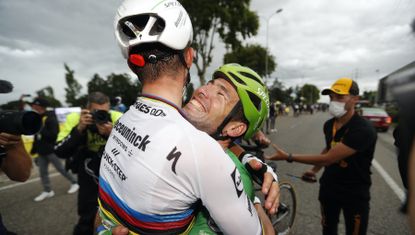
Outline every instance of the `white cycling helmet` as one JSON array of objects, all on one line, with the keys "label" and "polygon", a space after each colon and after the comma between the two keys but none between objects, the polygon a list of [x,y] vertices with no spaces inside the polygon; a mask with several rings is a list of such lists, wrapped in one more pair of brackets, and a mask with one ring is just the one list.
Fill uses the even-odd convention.
[{"label": "white cycling helmet", "polygon": [[155,0],[124,0],[117,12],[114,23],[115,29],[115,35],[124,57],[127,58],[132,47],[147,43],[160,43],[174,50],[183,50],[192,43],[193,31],[191,21],[188,14],[181,4],[175,0],[153,1]]}]

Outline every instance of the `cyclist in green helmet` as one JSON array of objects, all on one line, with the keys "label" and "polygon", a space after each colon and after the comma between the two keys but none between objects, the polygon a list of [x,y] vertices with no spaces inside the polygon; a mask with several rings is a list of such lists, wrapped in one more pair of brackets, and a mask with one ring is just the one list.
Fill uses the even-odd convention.
[{"label": "cyclist in green helmet", "polygon": [[[232,63],[234,64],[226,64],[220,67],[214,72],[212,80],[207,84],[201,87],[195,91],[192,98],[184,108],[186,114],[189,121],[200,130],[205,131],[218,141],[228,155],[234,162],[241,174],[244,189],[251,200],[254,200],[254,191],[252,185],[252,179],[250,174],[232,150],[235,149],[234,142],[239,139],[249,140],[261,128],[268,113],[269,101],[268,91],[261,78],[257,73],[250,68]],[[197,216],[196,221],[190,234],[200,234],[200,230],[207,234],[214,234],[220,231],[214,225],[213,220],[210,218],[207,210],[203,210]],[[246,159],[241,160],[245,163]]]},{"label": "cyclist in green helmet", "polygon": [[[261,128],[268,111],[269,104],[268,91],[259,75],[254,71],[247,67],[236,64],[225,64],[216,70],[211,81],[195,90],[192,98],[183,108],[187,118],[196,128],[209,134],[216,139],[236,165],[241,175],[241,179],[243,184],[243,188],[252,201],[254,201],[254,193],[251,176],[243,164],[249,161],[252,156],[246,155],[242,160],[242,164],[234,152],[240,151],[235,146],[234,142],[242,138],[248,140]],[[208,209],[204,208],[197,214],[196,220],[189,234],[216,234],[220,232],[209,215]],[[264,193],[275,194],[279,193],[277,182],[272,182],[269,177],[267,184],[272,184],[271,189],[267,192],[263,190]],[[263,224],[266,224],[265,219],[270,224],[269,220],[263,211],[261,206],[257,204],[255,206]],[[118,227],[113,229],[113,234],[126,234],[126,228]],[[275,213],[278,202],[273,200],[272,205],[266,204],[266,207],[271,208],[270,212]],[[271,234],[274,232],[271,224],[271,231],[266,230],[266,234]],[[269,195],[269,198],[275,198],[275,195]]]}]

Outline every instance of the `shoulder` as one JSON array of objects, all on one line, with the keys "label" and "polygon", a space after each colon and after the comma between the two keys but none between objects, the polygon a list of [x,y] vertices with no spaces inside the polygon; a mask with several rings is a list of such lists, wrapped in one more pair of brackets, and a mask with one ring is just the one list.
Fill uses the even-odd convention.
[{"label": "shoulder", "polygon": [[361,134],[369,137],[376,138],[377,134],[376,130],[370,122],[359,115],[355,115],[351,120],[350,127],[350,129]]},{"label": "shoulder", "polygon": [[111,118],[113,121],[114,122],[118,120],[123,114],[123,113],[118,111],[112,110],[109,111],[109,112],[111,116]]},{"label": "shoulder", "polygon": [[330,119],[325,122],[323,128],[324,126],[324,130],[325,130],[332,127],[334,120],[334,118],[332,118]]},{"label": "shoulder", "polygon": [[73,126],[77,125],[79,123],[80,117],[80,113],[75,112],[68,114],[66,117],[65,125],[66,124]]}]

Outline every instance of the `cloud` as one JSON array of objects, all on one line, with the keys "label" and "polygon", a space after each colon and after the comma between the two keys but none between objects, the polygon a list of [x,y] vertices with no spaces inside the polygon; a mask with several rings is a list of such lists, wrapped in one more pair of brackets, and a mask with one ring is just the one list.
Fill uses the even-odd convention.
[{"label": "cloud", "polygon": [[[278,77],[286,87],[309,83],[317,85],[320,89],[327,87],[338,77],[347,76],[355,78],[363,89],[375,89],[380,78],[414,60],[415,38],[410,25],[415,17],[415,1],[409,0],[390,1],[386,0],[351,1],[337,0],[315,0],[311,1],[291,0],[251,0],[251,6],[261,17],[259,34],[244,43],[257,43],[265,46],[266,20],[276,10],[282,8],[282,12],[269,19],[269,49],[276,59],[279,66],[271,77]],[[112,73],[125,73],[129,70],[116,44],[113,32],[113,18],[120,1],[80,0],[35,0],[6,0],[0,2],[0,62],[2,66],[0,78],[11,81],[15,88],[13,94],[0,94],[0,103],[18,99],[22,93],[32,93],[46,86],[52,86],[58,99],[64,102],[65,74],[63,64],[67,63],[75,72],[75,77],[85,87],[90,78],[96,73],[104,77]],[[217,38],[215,42],[214,58],[211,65],[207,70],[206,79],[223,62],[224,46]],[[192,80],[198,86],[196,70],[191,68]]]}]

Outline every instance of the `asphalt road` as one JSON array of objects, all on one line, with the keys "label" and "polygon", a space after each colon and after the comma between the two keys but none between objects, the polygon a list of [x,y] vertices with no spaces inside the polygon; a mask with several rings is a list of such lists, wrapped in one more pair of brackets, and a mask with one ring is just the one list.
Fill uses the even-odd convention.
[{"label": "asphalt road", "polygon": [[[0,212],[7,227],[18,234],[71,234],[72,229],[77,220],[76,194],[72,195],[65,194],[71,184],[57,173],[52,173],[51,181],[55,193],[55,197],[36,203],[32,201],[41,191],[41,186],[38,177],[37,169],[35,168],[29,181],[25,183],[16,183],[8,181],[4,176],[0,176]],[[368,234],[402,235],[410,233],[406,218],[398,210],[401,204],[399,189],[403,189],[398,171],[395,151],[393,144],[393,139],[390,132],[378,134],[378,141],[375,154],[375,159],[390,178],[388,182],[396,183],[394,192],[376,168],[372,167],[372,175],[373,185],[371,189],[372,196]],[[291,116],[277,118],[277,132],[269,134],[272,141],[288,151],[298,153],[319,153],[324,146],[322,130],[322,125],[329,115],[325,113],[317,113],[313,115],[305,115],[295,118]],[[308,234],[321,234],[320,219],[320,210],[317,198],[318,194],[318,183],[307,183],[286,174],[290,174],[299,176],[311,166],[295,163],[278,162],[278,172],[280,179],[290,181],[295,187],[298,200],[298,206],[296,220],[294,226],[293,234],[303,235]],[[344,227],[342,221],[339,227],[339,234],[344,234]],[[265,152],[271,152],[270,148]]]}]

